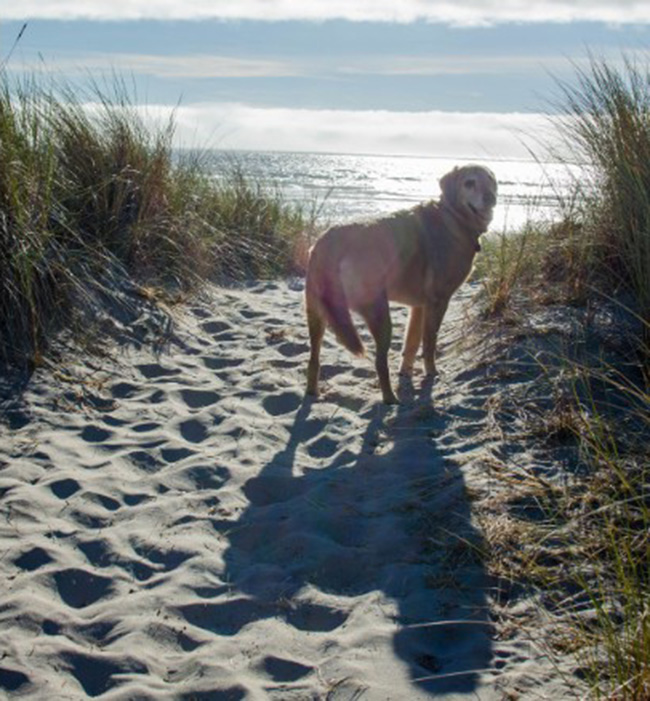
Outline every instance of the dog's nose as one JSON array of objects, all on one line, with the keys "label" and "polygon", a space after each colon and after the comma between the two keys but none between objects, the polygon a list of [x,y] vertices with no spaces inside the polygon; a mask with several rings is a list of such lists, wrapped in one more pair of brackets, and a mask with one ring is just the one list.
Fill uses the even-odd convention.
[{"label": "dog's nose", "polygon": [[483,194],[484,205],[487,207],[491,207],[495,206],[496,202],[496,196],[491,192],[487,192]]}]

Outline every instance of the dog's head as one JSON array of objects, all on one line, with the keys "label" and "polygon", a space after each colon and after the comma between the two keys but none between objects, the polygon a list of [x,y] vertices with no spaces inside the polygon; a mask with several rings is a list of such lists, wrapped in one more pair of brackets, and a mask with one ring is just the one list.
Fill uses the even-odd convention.
[{"label": "dog's head", "polygon": [[466,165],[468,166],[457,167],[441,178],[440,183],[442,194],[441,202],[453,210],[465,221],[481,233],[486,231],[492,219],[497,193],[497,182],[495,176],[488,168],[477,165]]}]

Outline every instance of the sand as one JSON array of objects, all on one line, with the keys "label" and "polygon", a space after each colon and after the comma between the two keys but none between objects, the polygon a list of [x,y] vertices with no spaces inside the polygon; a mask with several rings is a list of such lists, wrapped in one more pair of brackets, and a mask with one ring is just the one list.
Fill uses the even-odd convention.
[{"label": "sand", "polygon": [[[491,493],[485,462],[497,439],[486,430],[487,407],[496,386],[475,348],[466,343],[468,287],[456,295],[443,328],[439,380],[422,388],[421,375],[400,389],[401,405],[383,406],[370,359],[353,359],[328,336],[323,351],[323,397],[307,401],[302,394],[308,348],[302,312],[301,280],[229,288],[211,288],[202,299],[177,312],[171,342],[157,354],[147,345],[114,345],[101,357],[70,354],[21,383],[5,380],[0,446],[0,697],[36,699],[293,699],[370,700],[564,698],[563,682],[528,628],[511,624],[529,613],[531,601],[513,602],[509,627],[498,612],[500,584],[485,571],[474,505]],[[397,313],[396,357],[405,314]]]}]

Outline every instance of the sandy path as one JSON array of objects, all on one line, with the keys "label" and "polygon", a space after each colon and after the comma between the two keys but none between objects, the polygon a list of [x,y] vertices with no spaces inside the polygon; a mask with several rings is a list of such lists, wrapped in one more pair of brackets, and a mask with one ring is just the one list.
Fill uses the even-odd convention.
[{"label": "sandy path", "polygon": [[[171,347],[159,357],[145,351],[123,351],[116,360],[83,360],[55,373],[39,370],[19,396],[6,401],[0,440],[0,694],[35,699],[346,699],[504,698],[505,681],[536,670],[528,648],[519,641],[499,642],[489,616],[491,586],[476,550],[481,538],[473,523],[471,495],[486,488],[479,466],[484,444],[480,434],[491,383],[475,369],[469,372],[461,355],[449,353],[441,359],[442,377],[431,391],[404,386],[400,408],[383,407],[369,360],[355,360],[328,339],[323,351],[325,396],[318,402],[302,401],[307,347],[299,285],[273,282],[239,290],[216,290],[185,312]],[[465,332],[460,303],[454,302],[444,329],[442,349]]]}]

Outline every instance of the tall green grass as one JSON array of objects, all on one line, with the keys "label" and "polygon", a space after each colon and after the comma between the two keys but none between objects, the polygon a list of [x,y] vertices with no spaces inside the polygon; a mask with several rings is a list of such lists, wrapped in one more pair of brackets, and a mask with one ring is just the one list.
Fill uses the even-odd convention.
[{"label": "tall green grass", "polygon": [[583,165],[579,175],[574,177],[570,193],[562,201],[562,221],[536,225],[538,232],[527,231],[524,238],[515,236],[506,241],[486,242],[487,258],[483,268],[489,267],[505,283],[498,286],[490,275],[485,290],[488,312],[502,311],[519,286],[530,289],[531,269],[556,286],[556,298],[564,291],[571,300],[582,300],[599,293],[611,297],[627,290],[633,297],[635,309],[645,321],[650,320],[650,58],[633,60],[624,56],[616,66],[592,57],[586,68],[575,67],[574,80],[558,81],[559,95],[554,101],[553,121],[560,136],[559,144],[540,144],[541,159],[567,164],[567,172],[576,173],[575,164]]},{"label": "tall green grass", "polygon": [[[576,431],[584,458],[590,469],[566,498],[567,512],[580,535],[578,542],[583,559],[582,567],[573,573],[577,582],[587,594],[593,608],[594,618],[590,623],[571,611],[566,617],[577,639],[584,641],[578,655],[584,662],[593,695],[600,698],[630,699],[636,701],[650,698],[650,466],[647,449],[650,432],[650,388],[646,382],[639,385],[616,368],[606,367],[595,371],[591,368],[582,372],[582,383],[589,388],[597,381],[620,400],[613,412],[602,411],[595,400],[583,405]],[[625,420],[616,417],[621,401],[624,407]]]},{"label": "tall green grass", "polygon": [[621,68],[592,57],[588,69],[576,69],[576,81],[560,83],[562,94],[561,103],[563,118],[560,122],[565,143],[572,159],[589,165],[592,175],[585,205],[580,213],[585,229],[585,235],[590,237],[600,265],[600,285],[607,285],[607,292],[615,292],[619,286],[627,286],[633,291],[645,320],[650,319],[650,60],[623,57]]},{"label": "tall green grass", "polygon": [[99,287],[110,294],[111,275],[127,275],[141,284],[171,286],[184,291],[206,278],[231,279],[277,275],[295,269],[306,246],[305,235],[313,223],[306,212],[287,204],[280,193],[245,178],[235,166],[218,180],[211,176],[204,157],[196,153],[176,156],[173,149],[174,121],[154,126],[134,104],[129,90],[118,77],[107,87],[45,85],[36,78],[13,84],[5,75],[0,75],[0,359],[18,360],[36,357],[57,324],[69,323],[70,317]]},{"label": "tall green grass", "polygon": [[[615,351],[593,347],[580,355],[576,346],[556,361],[560,369],[539,369],[560,387],[559,399],[541,420],[541,427],[560,426],[562,436],[571,436],[578,449],[577,469],[560,489],[542,484],[536,501],[552,505],[539,529],[528,528],[532,553],[527,570],[516,574],[545,590],[561,634],[556,652],[570,651],[581,662],[590,697],[639,701],[650,698],[650,436],[650,374],[648,370],[650,330],[650,63],[625,58],[616,66],[592,57],[586,68],[576,68],[574,80],[559,83],[560,95],[556,105],[562,144],[548,149],[555,160],[584,165],[558,222],[529,226],[520,233],[488,241],[480,270],[488,316],[530,313],[532,304],[559,303],[581,304],[593,312],[585,315],[585,332],[596,311],[606,299],[609,313],[618,303],[624,318],[635,317],[637,324],[613,323],[616,332],[631,335]],[[540,435],[539,426],[531,428],[531,434]],[[609,360],[597,357],[609,352]]]}]

